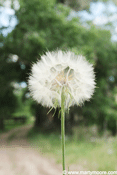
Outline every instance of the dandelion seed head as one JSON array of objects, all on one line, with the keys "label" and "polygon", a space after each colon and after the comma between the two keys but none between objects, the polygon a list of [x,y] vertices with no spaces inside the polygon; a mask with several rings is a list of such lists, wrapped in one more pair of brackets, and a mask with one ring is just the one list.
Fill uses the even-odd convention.
[{"label": "dandelion seed head", "polygon": [[85,100],[87,101],[90,99],[94,92],[95,84],[95,77],[92,64],[91,64],[81,55],[76,55],[72,52],[68,51],[69,52],[63,52],[61,50],[53,52],[48,52],[44,55],[42,56],[40,60],[33,64],[32,68],[32,72],[29,78],[28,82],[30,91],[32,96],[37,102],[42,104],[44,106],[57,108],[55,107],[61,107],[61,95],[62,89],[64,86],[65,103],[65,107],[67,108],[76,104],[77,105],[81,105]]}]

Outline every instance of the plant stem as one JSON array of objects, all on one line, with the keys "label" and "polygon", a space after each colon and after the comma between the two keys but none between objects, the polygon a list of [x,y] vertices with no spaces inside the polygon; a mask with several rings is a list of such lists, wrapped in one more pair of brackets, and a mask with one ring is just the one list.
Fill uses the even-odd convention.
[{"label": "plant stem", "polygon": [[61,141],[62,145],[62,160],[63,172],[65,169],[65,100],[64,91],[64,87],[62,88],[61,99],[61,133],[62,143]]}]

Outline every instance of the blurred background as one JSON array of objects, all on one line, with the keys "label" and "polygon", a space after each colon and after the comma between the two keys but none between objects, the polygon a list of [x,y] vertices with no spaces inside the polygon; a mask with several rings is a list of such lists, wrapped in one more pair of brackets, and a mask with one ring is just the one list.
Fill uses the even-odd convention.
[{"label": "blurred background", "polygon": [[[94,65],[97,87],[93,97],[89,102],[85,102],[83,107],[72,107],[66,117],[66,162],[68,165],[72,165],[76,164],[75,169],[86,170],[113,170],[117,170],[117,166],[116,162],[117,158],[117,79],[117,0],[81,0],[32,0],[2,0],[0,4],[0,25],[1,29],[0,40],[0,119],[0,131],[1,135],[14,129],[15,128],[31,126],[27,130],[26,138],[28,138],[30,144],[42,149],[41,153],[55,158],[57,163],[61,163],[60,128],[60,118],[58,118],[59,110],[57,108],[55,115],[53,117],[54,109],[47,115],[49,109],[43,107],[32,100],[27,87],[27,81],[30,71],[32,63],[39,59],[41,55],[48,51],[52,51],[57,49],[70,50],[78,54],[82,54]],[[18,134],[12,133],[6,140],[12,140],[16,138]]]}]

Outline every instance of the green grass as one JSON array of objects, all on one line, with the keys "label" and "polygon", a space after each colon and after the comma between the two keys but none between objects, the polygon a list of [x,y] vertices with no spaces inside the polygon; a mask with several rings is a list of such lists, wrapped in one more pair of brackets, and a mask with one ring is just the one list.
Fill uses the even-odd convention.
[{"label": "green grass", "polygon": [[[100,171],[116,171],[117,169],[117,138],[103,139],[99,139],[94,142],[84,140],[80,141],[76,140],[73,140],[72,137],[67,137],[66,142],[66,152],[65,150],[66,158],[66,162],[67,166],[69,166],[73,164],[77,165],[79,165],[84,168],[80,170]],[[44,134],[31,131],[28,136],[31,144],[32,145],[37,148],[40,153],[46,156],[55,158],[55,159],[57,163],[61,163],[61,142],[60,135],[58,134]]]},{"label": "green grass", "polygon": [[15,123],[11,124],[6,124],[5,127],[5,131],[9,131],[13,129],[23,125],[24,124],[18,123],[17,124]]},{"label": "green grass", "polygon": [[0,132],[1,134],[5,132],[7,132],[15,128],[22,126],[24,124],[18,123],[7,123],[5,124],[5,128],[2,132],[0,129]]},{"label": "green grass", "polygon": [[10,121],[10,119],[7,121],[5,121],[5,127],[4,131],[1,131],[0,129],[0,134],[4,133],[2,132],[7,132],[15,128],[26,125],[31,124],[33,125],[34,123],[34,117],[29,117],[31,118],[28,118],[27,122],[24,124],[20,122],[15,122],[11,119]]}]

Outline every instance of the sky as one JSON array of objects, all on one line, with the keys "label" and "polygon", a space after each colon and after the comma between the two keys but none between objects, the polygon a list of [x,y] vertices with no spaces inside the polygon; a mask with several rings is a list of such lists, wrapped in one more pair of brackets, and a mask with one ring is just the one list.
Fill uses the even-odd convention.
[{"label": "sky", "polygon": [[[84,11],[86,10],[79,12],[72,12],[71,16],[75,17],[76,16],[80,17],[80,19],[82,23],[86,23],[88,21],[92,21],[94,25],[98,26],[99,27],[104,28],[111,31],[112,35],[112,41],[117,41],[117,6],[115,6],[113,2],[109,1],[111,2],[106,3],[98,2],[94,3],[93,1],[90,5],[90,7],[89,11],[91,12]],[[108,23],[112,23],[112,26],[107,25]]]},{"label": "sky", "polygon": [[10,27],[8,29],[4,29],[3,33],[6,37],[7,33],[11,32],[17,23],[17,19],[15,18],[15,14],[14,10],[11,9],[7,7],[6,8],[2,7],[0,7],[0,27],[3,27],[1,26],[6,27]]},{"label": "sky", "polygon": [[[114,4],[113,2],[109,2],[105,4],[106,3],[98,2],[91,2],[90,7],[90,13],[84,10],[79,12],[72,11],[69,17],[70,18],[79,16],[82,23],[86,23],[88,21],[92,21],[94,25],[98,26],[99,27],[104,28],[104,25],[106,25],[105,28],[111,30],[112,36],[112,41],[117,41],[117,8]],[[17,20],[14,15],[15,14],[14,10],[13,10],[9,8],[10,4],[9,5],[9,0],[7,0],[5,6],[0,8],[0,27],[4,26],[5,27],[9,27],[8,29],[4,29],[3,34],[6,35],[7,35],[7,33],[11,32],[17,23]],[[17,5],[17,1],[15,5],[15,6],[17,10],[19,8],[18,3]],[[112,23],[112,27],[110,28],[108,24],[107,26],[107,23]],[[10,18],[10,22],[9,20]]]}]

